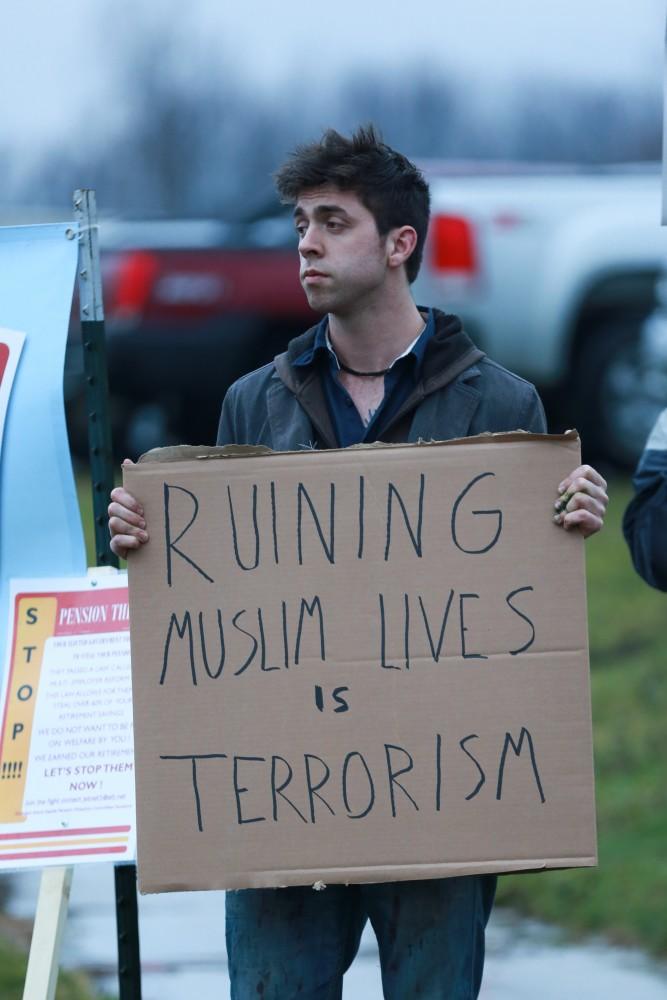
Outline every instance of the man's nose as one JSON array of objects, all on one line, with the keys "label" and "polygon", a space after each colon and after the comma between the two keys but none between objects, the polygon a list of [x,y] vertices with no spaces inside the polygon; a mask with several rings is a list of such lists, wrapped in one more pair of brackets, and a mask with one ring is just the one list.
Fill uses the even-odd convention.
[{"label": "man's nose", "polygon": [[321,243],[317,235],[317,231],[310,225],[306,231],[300,239],[298,247],[300,253],[303,257],[307,257],[321,254]]}]

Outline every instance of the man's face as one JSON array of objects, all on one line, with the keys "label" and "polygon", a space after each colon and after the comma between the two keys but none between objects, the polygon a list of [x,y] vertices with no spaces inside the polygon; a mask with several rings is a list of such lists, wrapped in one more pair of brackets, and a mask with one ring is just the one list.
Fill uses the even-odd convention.
[{"label": "man's face", "polygon": [[387,239],[379,236],[374,217],[354,193],[342,191],[335,187],[325,186],[303,192],[298,199],[294,212],[295,226],[299,237],[300,279],[310,305],[315,311],[346,315],[363,308],[380,295],[387,276]]}]

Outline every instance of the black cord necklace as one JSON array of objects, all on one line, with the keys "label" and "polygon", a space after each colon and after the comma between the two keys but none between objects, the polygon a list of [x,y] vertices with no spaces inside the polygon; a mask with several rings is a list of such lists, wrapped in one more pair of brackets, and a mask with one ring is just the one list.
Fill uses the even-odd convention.
[{"label": "black cord necklace", "polygon": [[344,371],[353,375],[363,377],[377,377],[386,375],[390,371],[392,366],[378,371],[366,371],[368,372],[359,371],[348,366],[338,359],[338,366]]},{"label": "black cord necklace", "polygon": [[[355,376],[364,377],[378,377],[386,375],[390,371],[393,366],[393,364],[384,369],[376,371],[360,371],[352,368],[345,364],[337,358],[339,368],[346,372]],[[426,321],[424,321],[421,329],[417,338],[418,340],[426,327]]]}]

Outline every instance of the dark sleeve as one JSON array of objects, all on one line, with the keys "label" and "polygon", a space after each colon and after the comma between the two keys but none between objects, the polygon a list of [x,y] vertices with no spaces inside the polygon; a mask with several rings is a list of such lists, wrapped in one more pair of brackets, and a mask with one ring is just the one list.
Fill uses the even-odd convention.
[{"label": "dark sleeve", "polygon": [[664,410],[652,432],[645,450],[642,455],[633,479],[635,494],[625,513],[623,521],[623,532],[630,549],[635,569],[648,584],[667,592],[667,410]]}]

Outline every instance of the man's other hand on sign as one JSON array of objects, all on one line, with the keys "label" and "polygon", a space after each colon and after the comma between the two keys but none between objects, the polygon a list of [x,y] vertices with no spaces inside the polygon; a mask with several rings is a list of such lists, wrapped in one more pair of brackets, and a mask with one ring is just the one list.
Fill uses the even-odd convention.
[{"label": "man's other hand on sign", "polygon": [[566,530],[577,528],[585,539],[602,528],[608,502],[608,497],[606,492],[607,484],[603,477],[590,465],[583,465],[578,467],[558,485],[559,498],[555,503],[554,521]]},{"label": "man's other hand on sign", "polygon": [[[111,492],[110,497],[111,501],[108,507],[109,523],[109,529],[111,537],[111,549],[119,558],[127,558],[127,553],[133,549],[137,549],[149,539],[143,508],[139,502],[126,490],[122,487],[116,487]],[[125,459],[122,465],[129,465],[133,464],[130,459]]]}]

